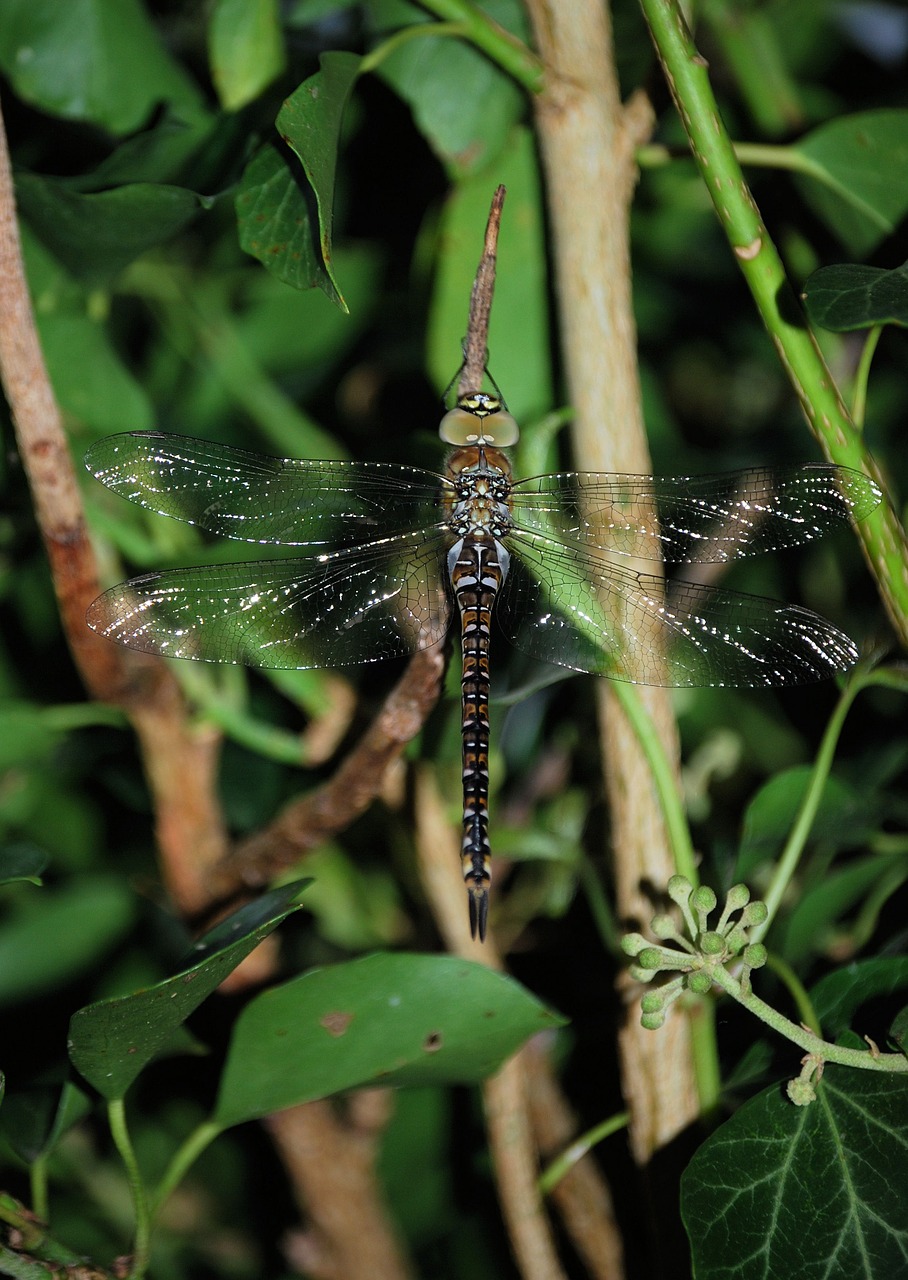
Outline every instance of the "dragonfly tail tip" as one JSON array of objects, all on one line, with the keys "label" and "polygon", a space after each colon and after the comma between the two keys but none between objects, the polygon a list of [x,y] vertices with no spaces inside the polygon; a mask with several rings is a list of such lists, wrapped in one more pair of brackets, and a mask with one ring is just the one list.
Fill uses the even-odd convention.
[{"label": "dragonfly tail tip", "polygon": [[468,894],[471,934],[474,939],[478,937],[480,941],[484,942],[486,938],[488,917],[488,889],[486,885],[474,882],[468,886]]}]

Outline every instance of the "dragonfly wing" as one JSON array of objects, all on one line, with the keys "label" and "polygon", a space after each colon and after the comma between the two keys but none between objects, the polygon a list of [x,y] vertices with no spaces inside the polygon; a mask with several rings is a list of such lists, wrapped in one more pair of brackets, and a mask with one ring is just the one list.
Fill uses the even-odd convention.
[{"label": "dragonfly wing", "polygon": [[594,557],[540,538],[509,537],[506,544],[513,552],[509,572],[499,597],[497,615],[507,639],[530,656],[570,668],[646,685],[758,687],[803,684],[825,679],[852,666],[859,656],[855,644],[835,626],[808,610],[767,599],[685,582],[666,583],[660,576],[634,573],[600,556]]},{"label": "dragonfly wing", "polygon": [[663,477],[585,473],[561,473],[520,481],[512,489],[511,504],[515,527],[619,555],[668,562],[718,562],[799,545],[825,535],[850,520],[861,520],[881,502],[881,491],[867,476],[843,467],[810,465],[775,469],[754,469],[713,476]]},{"label": "dragonfly wing", "polygon": [[447,480],[430,472],[395,464],[277,459],[220,444],[151,432],[109,436],[95,443],[86,454],[86,467],[107,487],[147,509],[194,524],[208,531],[246,542],[353,546],[375,537],[396,535],[440,521]]},{"label": "dragonfly wing", "polygon": [[317,557],[190,568],[147,574],[110,589],[90,606],[86,621],[96,632],[131,648],[165,656],[270,668],[334,667],[375,661],[434,645],[446,635],[449,607],[440,572],[443,553],[441,540],[423,534],[387,540],[383,545]]}]

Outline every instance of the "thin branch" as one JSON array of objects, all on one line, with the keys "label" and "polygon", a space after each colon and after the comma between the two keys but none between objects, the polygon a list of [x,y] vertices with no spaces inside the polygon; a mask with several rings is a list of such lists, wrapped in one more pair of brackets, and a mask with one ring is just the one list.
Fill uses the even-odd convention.
[{"label": "thin branch", "polygon": [[445,667],[444,647],[438,645],[417,652],[367,732],[338,768],[333,777],[321,787],[289,805],[270,825],[243,842],[223,860],[212,878],[212,890],[226,896],[244,886],[261,886],[281,871],[295,864],[304,854],[350,824],[370,805],[380,791],[386,772],[421,727],[438,698]]},{"label": "thin branch", "polygon": [[458,382],[458,396],[471,394],[481,389],[488,359],[488,330],[495,283],[497,247],[502,211],[506,190],[504,186],[498,186],[492,201],[486,230],[483,253],[478,266],[471,294],[468,328],[464,344],[464,359]]}]

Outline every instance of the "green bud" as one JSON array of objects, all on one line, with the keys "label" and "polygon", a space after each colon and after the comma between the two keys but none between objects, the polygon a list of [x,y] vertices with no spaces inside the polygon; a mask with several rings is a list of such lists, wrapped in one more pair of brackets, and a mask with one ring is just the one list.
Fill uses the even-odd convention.
[{"label": "green bud", "polygon": [[681,875],[674,875],[669,879],[667,890],[669,897],[679,905],[685,904],[691,896],[692,890],[692,886],[689,880],[685,877]]},{"label": "green bud", "polygon": [[666,914],[654,916],[651,922],[651,928],[654,935],[660,939],[666,939],[674,937],[677,932],[677,925],[675,920],[670,916]]},{"label": "green bud", "polygon": [[763,944],[755,943],[747,946],[743,953],[743,959],[745,964],[751,969],[757,969],[762,967],[766,964],[768,957],[768,953],[766,948]]},{"label": "green bud", "polygon": [[726,950],[726,939],[720,934],[714,931],[706,931],[700,935],[698,942],[699,948],[704,955],[715,956],[721,955]]},{"label": "green bud", "polygon": [[642,997],[641,1006],[643,1013],[652,1013],[657,1012],[663,1009],[665,1004],[664,994],[661,988],[648,993]]},{"label": "green bud", "polygon": [[663,951],[657,947],[649,946],[639,952],[636,958],[639,966],[646,970],[658,970],[662,965],[665,957]]},{"label": "green bud", "polygon": [[623,936],[621,940],[621,948],[624,953],[631,957],[637,956],[643,949],[649,945],[648,941],[639,933],[630,933]]},{"label": "green bud", "polygon": [[707,914],[714,910],[717,904],[717,899],[713,890],[708,886],[703,885],[697,888],[691,895],[691,905],[698,913],[703,912]]},{"label": "green bud", "polygon": [[653,1030],[658,1030],[664,1025],[665,1019],[665,1012],[644,1013],[641,1017],[641,1024],[644,1029]]},{"label": "green bud", "polygon": [[747,931],[739,923],[725,935],[726,944],[730,953],[736,955],[747,945],[748,941]]},{"label": "green bud", "polygon": [[728,911],[739,910],[745,907],[750,900],[750,891],[746,884],[740,883],[731,887],[726,896],[726,903]]},{"label": "green bud", "polygon": [[741,920],[741,924],[745,927],[750,927],[763,924],[768,917],[768,908],[763,900],[755,900],[749,903],[742,913]]},{"label": "green bud", "polygon": [[786,1087],[786,1091],[790,1101],[797,1106],[806,1106],[816,1100],[816,1091],[812,1082],[800,1076],[799,1078],[789,1081]]},{"label": "green bud", "polygon": [[686,984],[689,990],[697,994],[705,995],[710,991],[712,984],[712,980],[709,974],[701,970],[689,974],[686,978]]},{"label": "green bud", "polygon": [[652,970],[646,970],[636,964],[631,964],[628,970],[630,977],[635,981],[641,983],[648,983],[652,981],[656,975]]}]

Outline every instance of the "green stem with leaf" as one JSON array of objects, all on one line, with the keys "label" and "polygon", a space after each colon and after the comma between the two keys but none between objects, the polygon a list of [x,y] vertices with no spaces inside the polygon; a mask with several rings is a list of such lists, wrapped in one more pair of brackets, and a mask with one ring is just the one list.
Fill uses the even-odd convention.
[{"label": "green stem with leaf", "polygon": [[[641,5],[696,162],[740,268],[815,437],[831,461],[875,476],[874,467],[795,297],[780,258],[751,195],[713,94],[707,61],[697,51],[678,0],[641,0]],[[908,542],[893,510],[885,503],[859,524],[859,535],[893,623],[904,641],[908,642]]]}]

